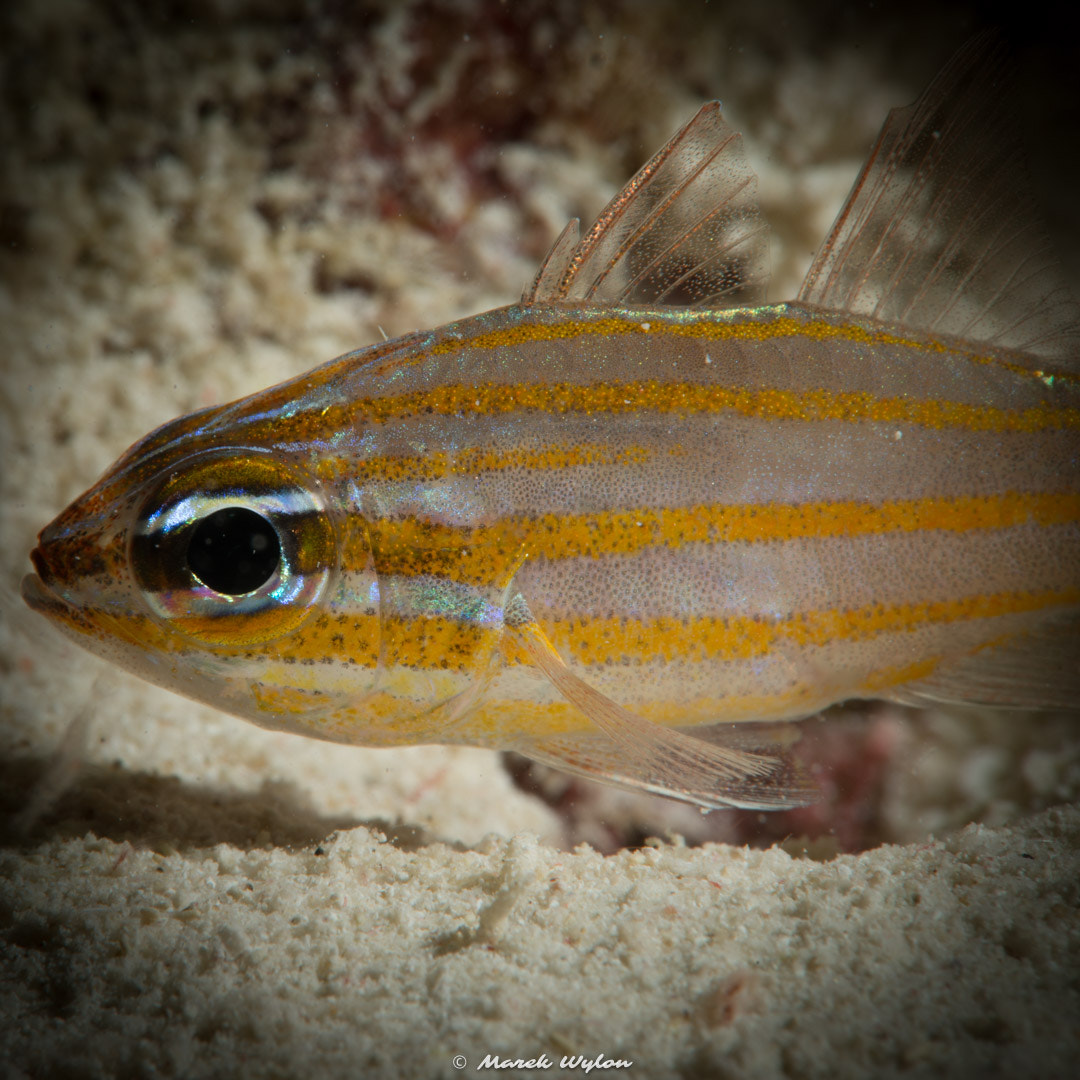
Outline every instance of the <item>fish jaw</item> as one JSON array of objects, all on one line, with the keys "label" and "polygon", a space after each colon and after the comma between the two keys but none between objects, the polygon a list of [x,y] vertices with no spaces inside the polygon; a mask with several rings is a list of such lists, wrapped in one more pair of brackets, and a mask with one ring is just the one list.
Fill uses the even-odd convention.
[{"label": "fish jaw", "polygon": [[49,619],[60,628],[66,632],[78,631],[88,625],[88,621],[79,616],[78,609],[46,584],[47,571],[39,549],[35,548],[31,555],[31,559],[39,569],[39,573],[25,574],[21,582],[21,594],[24,601],[31,609]]},{"label": "fish jaw", "polygon": [[[38,574],[26,574],[21,581],[21,595],[28,607],[44,617],[61,633],[92,654],[148,679],[153,677],[145,672],[144,652],[137,641],[128,634],[122,622],[111,620],[102,612],[89,612],[48,584],[48,579]],[[32,556],[36,564],[42,561],[36,548]]]},{"label": "fish jaw", "polygon": [[119,503],[108,508],[99,495],[103,480],[75,500],[39,533],[37,544],[29,556],[36,573],[26,575],[21,582],[22,597],[29,607],[48,618],[63,631],[92,652],[103,654],[104,650],[93,643],[118,632],[123,639],[129,636],[115,626],[104,628],[99,624],[107,610],[129,602],[124,582],[122,550],[125,530],[123,520],[127,508]]}]

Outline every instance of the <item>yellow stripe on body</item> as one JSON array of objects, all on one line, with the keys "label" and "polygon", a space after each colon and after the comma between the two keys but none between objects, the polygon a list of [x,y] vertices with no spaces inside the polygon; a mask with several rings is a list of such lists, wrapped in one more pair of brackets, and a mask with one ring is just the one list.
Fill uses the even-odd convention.
[{"label": "yellow stripe on body", "polygon": [[887,633],[894,634],[963,621],[1026,613],[1080,603],[1080,587],[1032,592],[1009,592],[968,596],[956,599],[899,604],[877,604],[855,609],[832,609],[800,613],[781,619],[747,616],[708,616],[682,620],[668,617],[645,620],[627,617],[589,618],[553,622],[552,639],[583,664],[726,660],[743,660],[766,656],[779,644],[787,642],[803,647],[868,640]]},{"label": "yellow stripe on body", "polygon": [[714,414],[730,411],[749,417],[774,420],[911,423],[938,430],[953,429],[998,433],[1011,432],[1031,433],[1048,430],[1080,430],[1080,409],[1040,404],[1019,409],[900,397],[878,397],[867,392],[837,392],[821,389],[798,391],[648,380],[589,385],[570,383],[534,384],[449,384],[401,395],[361,399],[347,404],[330,406],[317,414],[300,413],[271,421],[261,420],[245,429],[246,436],[258,439],[262,431],[286,442],[327,438],[333,431],[367,423],[394,421],[427,415],[467,415],[490,416],[528,410],[551,414],[615,415],[651,411],[677,415]]},{"label": "yellow stripe on body", "polygon": [[[797,504],[711,505],[663,509],[634,509],[579,515],[516,516],[482,526],[452,526],[413,518],[377,521],[369,524],[378,569],[381,574],[442,576],[458,582],[487,583],[501,579],[510,563],[524,551],[528,557],[558,560],[583,556],[624,555],[654,547],[677,548],[689,543],[765,542],[923,530],[958,532],[1006,528],[1029,523],[1048,526],[1080,522],[1080,494],[1009,492],[1001,495],[928,498],[871,503],[848,501]],[[369,553],[362,537],[349,543],[344,553],[344,568],[361,569],[368,565]]]},{"label": "yellow stripe on body", "polygon": [[[1061,429],[1080,430],[1080,409],[1041,404],[1020,409],[903,397],[879,397],[867,392],[836,392],[823,389],[791,390],[642,380],[585,385],[574,383],[449,383],[398,395],[365,398],[321,407],[317,412],[300,411],[252,422],[246,429],[256,442],[269,437],[298,442],[322,438],[336,430],[427,415],[500,415],[523,409],[553,414],[580,411],[587,415],[629,413],[646,410],[683,415],[732,411],[755,418],[786,420],[827,420],[918,424],[929,428],[1000,432],[1030,432]],[[794,337],[817,343],[838,340],[867,345],[898,346],[916,351],[956,355],[970,362],[1002,368],[1045,389],[1047,375],[1001,359],[960,349],[931,338],[917,339],[856,324],[834,325],[826,320],[783,317],[763,321],[736,310],[729,319],[686,313],[673,318],[647,312],[637,316],[522,323],[419,345],[412,356],[396,356],[374,374],[389,374],[444,356],[475,350],[511,349],[526,343],[562,342],[585,336],[606,337],[615,343],[620,335],[673,336],[705,341],[756,342]],[[293,398],[271,393],[259,396],[260,414],[289,406]],[[321,382],[344,376],[355,361],[351,356],[316,373]],[[1064,372],[1051,377],[1064,384],[1077,381]]]},{"label": "yellow stripe on body", "polygon": [[[700,696],[692,699],[620,701],[641,717],[664,726],[683,727],[703,726],[723,722],[750,722],[800,718],[809,715],[834,702],[833,687],[803,682],[772,693],[731,694],[720,697]],[[495,745],[512,745],[515,737],[546,738],[594,729],[591,723],[577,707],[565,700],[542,702],[495,696],[483,700],[468,717],[460,731],[461,740]],[[845,696],[876,696],[894,687],[927,678],[933,674],[942,658],[936,657],[909,664],[882,668]],[[383,706],[386,715],[390,714],[390,701]],[[355,719],[362,720],[361,710],[357,710]]]},{"label": "yellow stripe on body", "polygon": [[[497,349],[518,347],[524,344],[555,342],[587,336],[602,336],[615,339],[623,335],[669,335],[707,341],[758,342],[788,338],[803,338],[814,342],[843,341],[856,344],[896,346],[924,352],[949,353],[976,363],[1001,367],[1025,377],[1044,379],[1048,374],[928,336],[917,338],[880,327],[857,323],[835,323],[808,313],[798,317],[781,313],[770,317],[760,309],[732,309],[724,313],[683,310],[676,313],[644,310],[625,315],[606,314],[595,318],[568,317],[557,321],[514,322],[506,327],[484,330],[472,335],[449,336],[405,358],[395,357],[389,365],[378,370],[380,374],[418,364],[433,356],[453,354],[465,349]],[[1070,382],[1077,381],[1069,372],[1054,373],[1054,377]],[[781,304],[772,309],[777,312],[792,311],[791,305]]]},{"label": "yellow stripe on body", "polygon": [[[932,626],[1080,605],[1080,587],[979,594],[948,600],[809,611],[782,618],[740,615],[645,619],[633,617],[539,618],[558,652],[583,664],[638,664],[650,662],[740,660],[766,656],[781,642],[804,647],[869,640],[882,634],[909,632]],[[320,614],[293,634],[273,643],[220,646],[215,653],[287,663],[316,664],[330,660],[374,667],[381,632],[388,633],[376,615]],[[389,663],[422,669],[471,671],[477,647],[491,636],[493,629],[441,616],[387,619],[392,646],[386,659]],[[183,652],[190,646],[146,616],[88,612],[91,617],[105,616],[122,635],[163,651]],[[508,634],[502,638],[502,655],[513,664],[529,664],[527,655]],[[72,627],[85,633],[89,625],[81,615]]]},{"label": "yellow stripe on body", "polygon": [[[521,408],[550,413],[628,413],[647,409],[674,414],[735,412],[761,419],[871,421],[995,432],[1035,432],[1047,430],[1080,430],[1080,409],[1042,404],[1019,409],[816,389],[802,391],[730,387],[695,383],[663,383],[653,380],[585,386],[572,383],[444,385],[410,393],[327,404],[320,390],[389,352],[388,366],[373,373],[382,374],[418,365],[435,356],[456,354],[469,349],[511,348],[526,342],[556,342],[586,335],[672,335],[707,341],[757,342],[798,337],[813,342],[837,340],[954,355],[971,362],[1003,368],[1031,382],[1073,384],[1078,380],[1066,373],[1048,374],[931,339],[917,339],[857,324],[833,324],[824,319],[783,317],[763,318],[756,311],[736,310],[726,314],[682,312],[676,317],[659,313],[560,320],[521,323],[432,342],[426,334],[348,354],[302,377],[230,406],[230,435],[246,445],[327,443],[338,433],[367,425],[425,415],[502,415]],[[78,504],[81,513],[104,513],[134,482],[122,468]],[[304,408],[303,396],[314,393],[319,407]],[[224,433],[213,429],[209,437],[220,443]],[[200,439],[193,445],[176,449],[191,454]],[[168,454],[154,465],[168,467]]]},{"label": "yellow stripe on body", "polygon": [[[260,706],[269,713],[291,716],[297,727],[324,738],[379,745],[411,745],[427,741],[449,741],[503,747],[532,738],[545,738],[585,731],[595,731],[591,722],[576,706],[563,699],[545,702],[497,695],[482,698],[463,720],[458,720],[448,729],[444,710],[409,709],[411,700],[406,679],[397,691],[379,690],[363,696],[361,703],[336,708],[330,715],[310,713],[319,700],[319,690],[259,683],[256,694]],[[811,713],[832,702],[828,688],[803,682],[774,693],[732,694],[721,697],[700,696],[691,700],[645,700],[633,702],[634,711],[641,717],[665,726],[686,727],[722,722],[796,718]],[[870,695],[931,676],[938,665],[939,657],[905,665],[881,669],[854,692]],[[415,700],[424,701],[431,690],[426,681],[416,687]],[[459,688],[451,684],[439,696],[447,696]],[[431,676],[416,674],[417,679],[429,680]]]},{"label": "yellow stripe on body", "polygon": [[[802,646],[828,645],[838,640],[854,641],[958,621],[1035,612],[1057,604],[1080,602],[1080,589],[1034,593],[1010,593],[967,597],[959,601],[813,613],[764,626],[752,619],[692,620],[685,624],[661,627],[657,624],[675,620],[655,620],[641,625],[617,645],[642,650],[639,662],[683,660],[698,661],[767,656],[773,647],[789,641]],[[349,741],[376,741],[386,744],[449,740],[505,745],[517,738],[548,737],[592,728],[591,722],[572,704],[562,699],[546,702],[495,694],[482,698],[466,719],[447,731],[442,713],[428,714],[424,706],[431,698],[430,672],[398,668],[388,684],[355,705],[337,709],[331,717],[312,719],[307,725],[313,733]],[[636,698],[630,681],[620,701],[648,720],[670,726],[690,726],[724,721],[778,719],[808,714],[836,700],[836,686],[802,681],[773,692],[667,699]],[[945,657],[934,655],[907,664],[878,667],[856,686],[843,686],[844,696],[874,695],[931,676]],[[589,662],[573,644],[585,629],[608,635],[618,619],[546,623],[559,653]],[[280,696],[270,684],[262,691],[267,706],[299,715],[310,707],[318,690],[302,693],[289,686]],[[510,664],[530,664],[525,648],[506,637],[503,654]],[[702,625],[715,622],[705,640],[715,654],[701,655]],[[401,664],[421,656],[400,655]],[[445,678],[451,673],[439,670],[433,677]],[[417,625],[417,633],[427,633],[430,627]],[[445,695],[459,688],[449,683]],[[475,673],[467,666],[461,677]]]},{"label": "yellow stripe on body", "polygon": [[[500,472],[516,469],[555,470],[577,466],[643,464],[657,454],[656,450],[641,446],[633,446],[617,449],[601,444],[552,444],[535,448],[498,451],[481,447],[464,449],[452,455],[437,450],[424,456],[406,455],[384,455],[356,460],[350,457],[330,457],[319,461],[316,472],[320,479],[329,480],[347,477],[359,480],[373,479],[388,482],[441,479],[448,476]],[[686,451],[677,445],[663,451],[668,456],[684,456]]]}]

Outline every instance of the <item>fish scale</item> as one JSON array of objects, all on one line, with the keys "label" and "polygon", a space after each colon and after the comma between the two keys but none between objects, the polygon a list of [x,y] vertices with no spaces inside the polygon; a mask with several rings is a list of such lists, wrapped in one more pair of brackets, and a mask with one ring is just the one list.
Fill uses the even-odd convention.
[{"label": "fish scale", "polygon": [[[767,233],[739,138],[709,104],[629,183],[582,238],[575,222],[559,238],[521,303],[349,354],[280,386],[173,422],[149,435],[42,532],[23,596],[90,649],[159,683],[267,726],[369,746],[441,741],[511,748],[577,773],[710,806],[783,807],[814,797],[788,750],[791,721],[853,696],[1070,709],[1080,706],[1080,394],[1076,312],[1064,298],[1007,152],[962,175],[956,164],[992,134],[987,80],[998,46],[982,38],[967,46],[912,109],[894,111],[795,302],[765,304]],[[1005,231],[989,206],[1014,209],[1018,227]]]}]

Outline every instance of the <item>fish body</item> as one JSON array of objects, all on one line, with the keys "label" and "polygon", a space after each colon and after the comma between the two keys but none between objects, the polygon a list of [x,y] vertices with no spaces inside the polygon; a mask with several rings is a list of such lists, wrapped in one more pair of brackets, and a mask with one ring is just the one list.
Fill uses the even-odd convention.
[{"label": "fish body", "polygon": [[[982,101],[977,71],[990,46],[971,48],[913,110],[894,114],[796,302],[764,304],[764,229],[738,139],[709,105],[629,183],[583,239],[573,226],[560,238],[520,304],[351,353],[281,386],[174,421],[145,438],[42,533],[23,596],[91,649],[156,682],[266,726],[356,744],[465,743],[514,749],[579,773],[711,805],[782,806],[805,800],[809,793],[777,749],[784,737],[759,723],[796,719],[853,696],[1076,708],[1080,598],[1080,395],[1073,311],[1039,272],[1002,272],[1007,244],[972,254],[972,213],[949,210],[957,184],[948,178],[905,204],[880,162],[900,168],[959,87]],[[936,213],[939,228],[912,242],[910,225]],[[977,192],[997,191],[1002,172],[989,169]]]}]

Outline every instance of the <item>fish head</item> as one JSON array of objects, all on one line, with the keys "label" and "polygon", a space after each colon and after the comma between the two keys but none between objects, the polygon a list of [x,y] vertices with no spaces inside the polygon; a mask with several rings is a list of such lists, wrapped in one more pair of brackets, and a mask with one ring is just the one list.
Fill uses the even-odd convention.
[{"label": "fish head", "polygon": [[[223,445],[185,418],[147,436],[42,531],[31,557],[36,571],[21,582],[24,600],[90,651],[154,683],[270,727],[317,732],[319,718],[361,700],[374,681],[379,651],[378,585],[363,522],[336,512],[332,496],[304,460],[278,446]],[[350,612],[349,656],[331,657],[333,629],[343,607]]]}]

